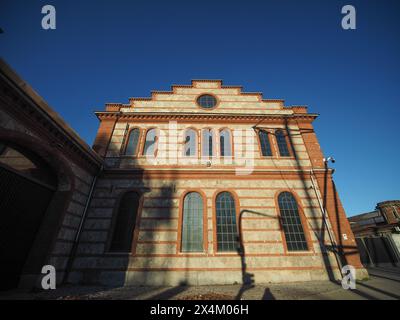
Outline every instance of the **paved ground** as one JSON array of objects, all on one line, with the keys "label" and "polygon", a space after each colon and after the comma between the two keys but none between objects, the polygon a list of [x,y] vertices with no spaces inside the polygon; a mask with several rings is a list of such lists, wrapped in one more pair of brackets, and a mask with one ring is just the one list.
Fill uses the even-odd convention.
[{"label": "paved ground", "polygon": [[382,267],[369,269],[370,279],[358,282],[355,290],[344,290],[339,283],[324,281],[318,281],[297,283],[257,285],[253,287],[245,287],[238,285],[179,287],[124,287],[116,288],[94,287],[86,287],[82,286],[76,287],[69,286],[61,287],[55,290],[36,292],[9,291],[0,293],[0,300],[7,299],[67,299],[71,300],[102,299],[114,299],[133,300],[152,299],[156,300],[175,299],[215,299],[276,300],[288,299],[301,300],[324,299],[328,300],[367,299],[400,299],[400,268]]}]

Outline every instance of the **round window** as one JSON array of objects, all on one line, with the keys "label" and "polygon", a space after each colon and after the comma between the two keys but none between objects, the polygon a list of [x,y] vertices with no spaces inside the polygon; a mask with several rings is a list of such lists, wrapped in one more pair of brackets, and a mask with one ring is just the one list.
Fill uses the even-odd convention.
[{"label": "round window", "polygon": [[217,99],[213,96],[208,94],[203,94],[205,95],[202,95],[197,98],[197,102],[200,107],[208,109],[213,108],[215,107],[217,103]]}]

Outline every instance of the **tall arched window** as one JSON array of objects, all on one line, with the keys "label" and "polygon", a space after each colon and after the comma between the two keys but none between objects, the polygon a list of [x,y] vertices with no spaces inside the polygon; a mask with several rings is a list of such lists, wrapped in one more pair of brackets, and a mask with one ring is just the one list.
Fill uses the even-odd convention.
[{"label": "tall arched window", "polygon": [[130,131],[127,142],[125,151],[125,155],[135,155],[137,154],[137,150],[139,139],[140,130],[137,128],[135,128]]},{"label": "tall arched window", "polygon": [[203,252],[203,198],[199,193],[195,192],[191,192],[185,195],[183,206],[182,232],[181,247],[182,252]]},{"label": "tall arched window", "polygon": [[188,129],[185,132],[184,156],[194,156],[196,155],[197,137],[196,131],[192,129]]},{"label": "tall arched window", "polygon": [[275,133],[276,140],[278,145],[280,156],[284,157],[285,156],[290,156],[290,154],[287,143],[285,135],[283,131],[281,130],[277,130]]},{"label": "tall arched window", "polygon": [[268,134],[267,132],[263,130],[259,130],[258,134],[259,136],[260,143],[262,156],[272,156],[272,152],[270,143],[269,139]]},{"label": "tall arched window", "polygon": [[143,153],[146,156],[155,156],[157,148],[157,129],[154,128],[147,131],[145,142]]},{"label": "tall arched window", "polygon": [[113,231],[113,234],[110,247],[110,251],[117,252],[130,252],[133,238],[133,232],[134,232],[139,205],[140,197],[136,192],[126,192],[121,199]]},{"label": "tall arched window", "polygon": [[232,150],[231,133],[229,129],[224,129],[220,131],[220,155],[223,157],[228,157],[232,156]]},{"label": "tall arched window", "polygon": [[208,129],[203,129],[202,134],[202,155],[205,157],[210,157],[214,155],[214,134],[212,129],[206,128]]},{"label": "tall arched window", "polygon": [[232,195],[228,192],[222,192],[217,195],[216,200],[216,217],[217,239],[217,251],[238,251],[238,235],[235,202]]},{"label": "tall arched window", "polygon": [[289,192],[283,192],[279,194],[278,200],[280,212],[282,226],[285,236],[288,251],[304,251],[308,250],[308,247],[300,217],[297,203],[293,195]]}]

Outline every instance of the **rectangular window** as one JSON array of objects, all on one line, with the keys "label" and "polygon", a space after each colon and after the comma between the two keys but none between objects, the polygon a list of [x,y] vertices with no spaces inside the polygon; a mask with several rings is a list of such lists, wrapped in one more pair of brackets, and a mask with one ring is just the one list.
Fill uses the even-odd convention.
[{"label": "rectangular window", "polygon": [[272,152],[269,140],[268,133],[265,131],[261,130],[259,131],[259,135],[261,150],[262,156],[272,156]]},{"label": "rectangular window", "polygon": [[286,157],[290,156],[290,154],[286,139],[284,132],[281,130],[277,130],[275,134],[276,139],[278,146],[279,152],[281,157]]},{"label": "rectangular window", "polygon": [[202,135],[202,155],[206,157],[210,157],[213,156],[213,139],[214,141],[213,131],[210,129],[204,129]]}]

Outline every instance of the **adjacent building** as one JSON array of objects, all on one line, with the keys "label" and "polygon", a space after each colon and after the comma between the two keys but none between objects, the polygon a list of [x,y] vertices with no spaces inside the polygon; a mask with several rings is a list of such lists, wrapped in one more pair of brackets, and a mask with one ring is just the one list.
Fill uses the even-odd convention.
[{"label": "adjacent building", "polygon": [[350,224],[355,235],[361,257],[362,263],[367,266],[400,265],[400,200],[393,200],[378,203],[374,211],[353,216],[349,218]]},{"label": "adjacent building", "polygon": [[[0,60],[0,211],[1,218],[0,229],[0,290],[18,287],[31,287],[39,284],[43,265],[54,264],[57,270],[57,282],[62,282],[65,278],[65,272],[68,260],[76,244],[78,231],[81,227],[84,212],[90,198],[90,192],[93,182],[103,163],[103,159],[87,145],[41,97],[3,61]],[[52,261],[59,256],[57,263]]]}]

